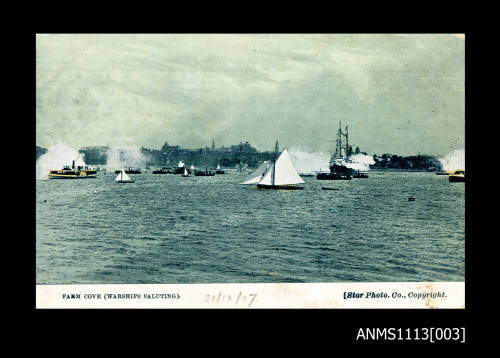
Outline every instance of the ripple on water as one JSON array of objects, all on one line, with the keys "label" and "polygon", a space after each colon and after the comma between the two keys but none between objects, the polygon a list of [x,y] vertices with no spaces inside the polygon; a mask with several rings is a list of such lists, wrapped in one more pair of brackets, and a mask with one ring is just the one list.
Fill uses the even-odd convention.
[{"label": "ripple on water", "polygon": [[[306,177],[305,190],[284,192],[262,191],[238,184],[245,174],[231,173],[226,175],[207,178],[191,177],[188,181],[176,176],[136,175],[134,186],[116,186],[113,175],[99,175],[97,179],[86,181],[36,181],[36,195],[37,283],[209,283],[242,282],[341,282],[417,280],[424,281],[464,280],[465,233],[464,220],[464,186],[452,186],[436,179],[432,173],[388,173],[342,183],[331,182],[339,191],[321,191],[323,183]],[[418,197],[414,203],[406,201],[409,194]]]}]

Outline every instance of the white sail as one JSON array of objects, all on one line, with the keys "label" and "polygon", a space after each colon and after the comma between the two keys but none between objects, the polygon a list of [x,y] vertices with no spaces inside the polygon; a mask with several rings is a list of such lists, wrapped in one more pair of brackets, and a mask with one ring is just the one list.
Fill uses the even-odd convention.
[{"label": "white sail", "polygon": [[181,160],[178,164],[179,169],[180,168],[185,166],[185,165]]},{"label": "white sail", "polygon": [[194,165],[191,165],[190,169],[192,170],[195,169]]},{"label": "white sail", "polygon": [[[271,164],[259,184],[280,186],[278,185],[290,185],[295,184],[304,183],[304,180],[300,177],[295,168],[286,149],[284,149],[280,156],[276,161],[274,165]],[[273,171],[274,173],[274,184],[273,181]]]},{"label": "white sail", "polygon": [[265,172],[261,177],[261,179],[256,183],[260,184],[267,185],[272,185],[272,178],[273,168],[273,164],[274,163],[270,162],[268,167],[267,167]]},{"label": "white sail", "polygon": [[130,179],[130,178],[123,169],[122,169],[120,173],[119,173],[115,179],[115,181],[131,180]]},{"label": "white sail", "polygon": [[269,163],[268,161],[265,161],[253,172],[241,183],[239,184],[254,184],[258,183],[268,167]]},{"label": "white sail", "polygon": [[216,169],[218,170],[221,169],[219,164],[218,164]]},{"label": "white sail", "polygon": [[188,172],[186,167],[184,167],[184,171],[183,175],[186,176],[188,176]]}]

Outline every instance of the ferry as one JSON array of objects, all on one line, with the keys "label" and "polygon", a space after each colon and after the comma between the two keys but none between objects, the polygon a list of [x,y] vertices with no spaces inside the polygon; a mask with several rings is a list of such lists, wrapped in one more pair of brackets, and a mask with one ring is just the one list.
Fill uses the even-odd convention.
[{"label": "ferry", "polygon": [[448,181],[451,182],[465,182],[465,170],[461,169],[457,169],[452,173],[448,175]]},{"label": "ferry", "polygon": [[96,170],[87,166],[75,166],[75,161],[73,160],[71,167],[67,165],[62,168],[64,169],[56,170],[50,170],[48,175],[49,179],[77,179],[96,178],[97,174]]}]

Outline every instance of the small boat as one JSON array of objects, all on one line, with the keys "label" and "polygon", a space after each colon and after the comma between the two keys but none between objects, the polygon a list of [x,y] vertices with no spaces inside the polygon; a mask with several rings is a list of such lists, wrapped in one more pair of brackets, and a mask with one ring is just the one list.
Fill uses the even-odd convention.
[{"label": "small boat", "polygon": [[71,167],[67,165],[62,168],[64,169],[56,170],[50,170],[48,175],[49,179],[79,179],[96,178],[97,174],[97,171],[86,166],[75,166],[75,161],[73,160]]},{"label": "small boat", "polygon": [[184,167],[184,171],[182,175],[182,177],[188,177],[189,175],[189,173],[186,167]]},{"label": "small boat", "polygon": [[461,169],[457,169],[459,170],[456,170],[451,174],[448,175],[448,181],[451,182],[465,182],[465,170]]},{"label": "small boat", "polygon": [[[140,174],[142,173],[140,169],[134,169],[130,167],[128,169],[124,170],[126,174]],[[118,174],[122,171],[120,170],[115,170],[115,174]]]},{"label": "small boat", "polygon": [[368,178],[368,174],[366,172],[362,172],[358,170],[359,171],[357,171],[353,174],[353,178]]},{"label": "small boat", "polygon": [[152,174],[171,174],[172,172],[168,168],[164,167],[158,170],[154,170],[153,169]]},{"label": "small boat", "polygon": [[119,173],[115,180],[116,183],[134,183],[135,181],[128,176],[125,170],[122,169]]},{"label": "small boat", "polygon": [[173,172],[173,174],[182,174],[184,173],[184,169],[187,169],[188,172],[188,174],[191,174],[191,170],[190,170],[186,168],[185,164],[181,161],[180,160],[177,167]]},{"label": "small boat", "polygon": [[445,171],[439,171],[434,174],[439,175],[448,175],[450,174]]},{"label": "small boat", "polygon": [[218,163],[216,170],[215,169],[215,174],[225,174],[225,171],[221,169],[220,165]]},{"label": "small boat", "polygon": [[314,177],[315,174],[313,173],[300,173],[299,175],[302,177]]},{"label": "small boat", "polygon": [[415,198],[413,196],[409,196],[411,197],[408,197],[408,201],[415,201]]},{"label": "small boat", "polygon": [[284,149],[282,153],[277,158],[277,149],[275,152],[273,160],[269,162],[265,162],[243,182],[240,184],[256,184],[257,189],[300,190],[305,188],[296,185],[299,184],[304,183],[304,180],[300,177],[295,168],[286,149]]},{"label": "small boat", "polygon": [[346,175],[337,173],[320,173],[316,175],[317,180],[351,180],[352,177],[350,175]]},{"label": "small boat", "polygon": [[332,188],[326,187],[322,187],[322,190],[340,190],[337,188]]},{"label": "small boat", "polygon": [[206,168],[205,171],[195,171],[194,174],[196,176],[213,176],[215,175],[214,172],[208,170],[208,168]]}]

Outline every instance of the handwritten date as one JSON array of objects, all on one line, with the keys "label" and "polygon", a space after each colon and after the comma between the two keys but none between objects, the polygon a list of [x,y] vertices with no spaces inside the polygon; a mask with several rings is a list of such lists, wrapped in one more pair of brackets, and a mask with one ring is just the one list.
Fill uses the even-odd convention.
[{"label": "handwritten date", "polygon": [[205,303],[228,303],[233,304],[234,307],[241,306],[251,307],[256,300],[257,294],[254,293],[250,294],[245,294],[241,291],[236,295],[232,295],[221,292],[218,292],[218,294],[206,294],[204,300]]}]

